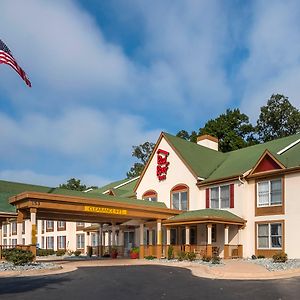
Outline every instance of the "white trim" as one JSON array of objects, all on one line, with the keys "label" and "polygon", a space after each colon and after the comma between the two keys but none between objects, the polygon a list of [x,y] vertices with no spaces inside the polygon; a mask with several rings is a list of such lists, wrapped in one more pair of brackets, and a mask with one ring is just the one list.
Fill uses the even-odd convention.
[{"label": "white trim", "polygon": [[137,176],[137,177],[131,179],[125,182],[111,188],[103,192],[102,194],[106,194],[112,189],[116,189],[121,187],[127,184],[132,182],[140,177],[141,176]]},{"label": "white trim", "polygon": [[197,179],[202,181],[206,179],[207,178],[197,177]]},{"label": "white trim", "polygon": [[300,142],[300,139],[299,139],[295,141],[279,151],[276,153],[279,155],[283,154],[285,152],[291,148],[296,145]]}]

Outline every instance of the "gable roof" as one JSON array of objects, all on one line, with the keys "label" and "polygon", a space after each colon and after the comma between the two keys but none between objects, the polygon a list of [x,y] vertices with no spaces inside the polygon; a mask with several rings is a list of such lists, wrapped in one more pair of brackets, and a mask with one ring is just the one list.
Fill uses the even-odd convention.
[{"label": "gable roof", "polygon": [[134,190],[136,190],[147,168],[151,161],[162,138],[166,140],[175,152],[192,172],[194,176],[201,180],[200,184],[205,184],[227,178],[235,178],[240,176],[253,169],[267,150],[272,158],[282,166],[286,168],[296,167],[300,166],[300,133],[260,144],[255,145],[225,153],[219,152],[172,135],[163,131],[158,140],[151,156]]},{"label": "gable roof", "polygon": [[110,183],[104,186],[97,189],[94,189],[87,192],[88,193],[99,195],[102,194],[108,194],[109,190],[110,191],[116,196],[129,197],[135,197],[134,186],[135,188],[136,183],[138,180],[139,176],[131,179],[128,179],[128,178]]}]

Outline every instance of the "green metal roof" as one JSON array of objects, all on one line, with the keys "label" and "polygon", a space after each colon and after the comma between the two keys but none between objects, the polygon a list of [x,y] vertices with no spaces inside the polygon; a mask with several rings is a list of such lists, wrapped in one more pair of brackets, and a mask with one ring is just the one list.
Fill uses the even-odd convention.
[{"label": "green metal roof", "polygon": [[268,142],[263,144],[259,144],[248,147],[225,153],[212,150],[207,148],[171,135],[166,133],[164,133],[165,138],[173,145],[185,161],[198,177],[206,178],[203,182],[204,183],[224,178],[238,176],[253,168],[266,149],[287,168],[300,166],[300,143],[280,155],[276,154],[278,152],[299,139],[300,139],[300,133]]},{"label": "green metal roof", "polygon": [[155,207],[166,208],[165,204],[161,202],[155,202],[136,199],[115,196],[111,196],[106,194],[100,194],[90,193],[72,190],[70,190],[59,188],[57,188],[50,191],[51,194],[65,195],[68,196],[75,196],[80,197],[87,198],[91,199],[92,198],[96,200],[99,198],[99,201],[103,200],[107,201],[124,203],[128,204],[139,205],[149,207]]},{"label": "green metal roof", "polygon": [[246,221],[245,220],[226,210],[214,209],[203,209],[199,210],[187,211],[173,217],[169,218],[166,222],[167,223],[168,221],[173,222],[181,222],[192,220],[197,220],[202,221],[200,220],[219,219],[235,222],[240,222],[244,223]]},{"label": "green metal roof", "polygon": [[169,141],[176,149],[180,154],[184,160],[190,167],[198,177],[206,178],[226,159],[227,155],[226,153],[219,152],[197,144],[190,142],[178,137],[176,137],[167,133],[163,133],[167,141]]},{"label": "green metal roof", "polygon": [[10,205],[8,201],[9,197],[14,196],[25,191],[48,192],[52,189],[49,187],[34,185],[21,183],[5,181],[4,180],[0,180],[0,211],[5,212],[14,212],[16,211],[14,206]]}]

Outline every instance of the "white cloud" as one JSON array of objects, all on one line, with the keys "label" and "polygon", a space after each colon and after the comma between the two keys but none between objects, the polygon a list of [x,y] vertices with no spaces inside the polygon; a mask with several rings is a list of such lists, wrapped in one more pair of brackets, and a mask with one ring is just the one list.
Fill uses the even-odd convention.
[{"label": "white cloud", "polygon": [[274,93],[282,93],[289,97],[293,105],[300,106],[300,93],[299,89],[300,71],[300,37],[299,33],[300,25],[300,5],[298,1],[273,1],[272,3],[257,1],[253,11],[253,23],[250,32],[248,43],[249,56],[242,67],[240,75],[245,84],[245,93],[241,105],[244,110],[248,111],[253,118],[256,118],[259,112],[259,107],[265,104],[267,99]]}]

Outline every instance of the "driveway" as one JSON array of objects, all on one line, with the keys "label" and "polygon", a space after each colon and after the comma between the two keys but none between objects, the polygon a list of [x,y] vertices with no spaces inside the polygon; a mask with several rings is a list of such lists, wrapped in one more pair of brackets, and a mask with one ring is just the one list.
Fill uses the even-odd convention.
[{"label": "driveway", "polygon": [[193,276],[190,270],[181,268],[161,266],[148,265],[145,266],[82,267],[73,272],[54,275],[35,277],[20,277],[0,278],[0,299],[41,300],[53,299],[66,300],[70,299],[75,300],[79,299],[84,300],[96,299],[127,300],[183,299],[265,299],[299,299],[300,291],[300,277],[265,281],[245,281],[205,279]]}]

